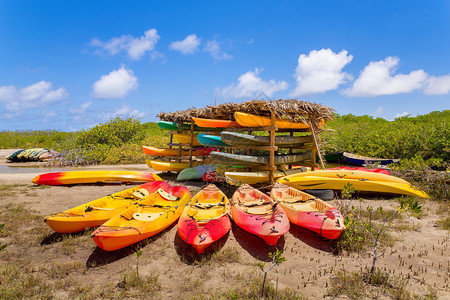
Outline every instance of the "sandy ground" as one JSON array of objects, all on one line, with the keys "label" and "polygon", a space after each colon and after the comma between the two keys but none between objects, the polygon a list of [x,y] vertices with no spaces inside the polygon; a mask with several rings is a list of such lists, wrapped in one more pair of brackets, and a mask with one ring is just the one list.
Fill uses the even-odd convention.
[{"label": "sandy ground", "polygon": [[[208,252],[229,250],[237,253],[238,259],[226,263],[213,261],[199,266],[192,263],[195,251],[180,239],[174,226],[143,243],[143,256],[139,270],[142,275],[158,274],[158,279],[162,286],[158,297],[166,299],[190,298],[196,295],[227,289],[234,284],[239,285],[241,280],[250,274],[263,277],[256,263],[267,261],[269,252],[273,252],[276,248],[285,250],[286,262],[274,268],[269,275],[269,280],[280,288],[289,287],[309,299],[322,298],[332,298],[327,295],[333,273],[338,270],[359,270],[371,264],[371,253],[344,255],[334,255],[330,242],[316,234],[293,224],[290,231],[278,243],[275,248],[267,245],[260,239],[234,225],[229,234],[219,242],[215,249]],[[423,206],[425,211],[421,219],[404,218],[401,222],[415,230],[401,230],[392,233],[396,238],[395,245],[391,248],[384,249],[377,265],[393,276],[398,275],[406,278],[408,291],[412,294],[425,295],[432,289],[440,299],[450,299],[449,279],[450,275],[450,264],[449,233],[435,225],[439,218],[436,213],[438,206],[434,201],[426,201]],[[69,187],[59,186],[40,188],[33,185],[30,180],[39,174],[53,171],[42,167],[42,163],[7,163],[4,157],[14,150],[0,150],[0,185],[17,184],[20,192],[0,198],[0,207],[10,203],[22,203],[34,214],[44,217],[49,214],[61,211],[124,189],[122,185],[82,185]],[[85,270],[72,272],[66,276],[86,284],[91,284],[100,290],[106,282],[117,284],[124,271],[135,265],[136,260],[133,250],[125,249],[112,252],[103,251],[87,238],[87,247],[73,250],[69,255],[56,251],[62,246],[57,243],[46,243],[52,236],[50,229],[47,237],[18,254],[33,260],[37,264],[49,267],[62,262],[77,262],[86,266]],[[69,170],[110,169],[152,171],[145,165],[128,165],[124,166],[98,166],[78,168],[63,168]],[[395,201],[388,200],[366,199],[363,203],[376,207],[381,206],[388,208],[397,205]],[[192,192],[204,185],[200,182],[184,183]],[[174,184],[174,175],[160,174],[163,178]],[[24,170],[13,172],[9,169],[13,166]],[[12,245],[2,251],[16,251]],[[64,298],[69,295],[62,291],[60,297]],[[194,281],[196,277],[200,282]]]}]

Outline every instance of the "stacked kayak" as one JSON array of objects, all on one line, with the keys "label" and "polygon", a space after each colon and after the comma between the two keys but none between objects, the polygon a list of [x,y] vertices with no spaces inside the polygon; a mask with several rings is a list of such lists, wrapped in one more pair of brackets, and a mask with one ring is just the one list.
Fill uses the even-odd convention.
[{"label": "stacked kayak", "polygon": [[[253,171],[251,172],[225,172],[226,181],[230,184],[234,185],[238,185],[242,183],[253,184],[264,183],[269,181],[269,171]],[[280,178],[289,175],[304,172],[305,170],[301,168],[294,169],[283,171],[277,170],[273,172],[274,179]]]},{"label": "stacked kayak", "polygon": [[185,208],[179,219],[177,229],[179,236],[187,243],[191,245],[196,249],[198,253],[202,253],[207,247],[224,236],[231,229],[230,210],[230,203],[228,199],[222,191],[214,185],[210,184],[195,195]]},{"label": "stacked kayak", "polygon": [[[187,168],[189,168],[189,162],[178,162],[172,161],[152,160],[146,160],[147,165],[151,168],[157,171],[161,171],[165,172],[170,171],[179,172]],[[196,161],[192,161],[193,165],[195,166],[203,164],[203,162]]]},{"label": "stacked kayak", "polygon": [[[236,120],[241,126],[248,127],[258,127],[271,126],[271,119],[269,116],[265,116],[255,115],[247,113],[241,112],[235,112],[234,116]],[[310,124],[306,123],[302,123],[292,122],[288,120],[281,119],[275,118],[275,126],[281,129],[306,129],[311,128]]]},{"label": "stacked kayak", "polygon": [[[146,155],[157,156],[189,156],[189,150],[186,150],[174,148],[161,148],[145,146],[142,146],[143,150]],[[197,148],[192,150],[192,155],[195,156],[205,156],[209,155],[210,152],[215,151],[216,151],[216,148],[209,147],[207,148]]]},{"label": "stacked kayak", "polygon": [[[218,164],[231,165],[265,165],[269,164],[270,156],[268,155],[241,155],[214,151],[210,153],[212,161]],[[293,164],[298,162],[302,162],[306,160],[311,159],[312,155],[311,152],[301,152],[303,153],[285,154],[275,155],[274,160],[275,165],[286,164]]]},{"label": "stacked kayak", "polygon": [[[173,139],[174,137],[175,141],[181,144],[184,144],[189,145],[191,140],[191,135],[189,134],[173,134]],[[192,145],[195,146],[202,146],[202,144],[198,141],[197,136],[197,134],[194,134],[193,137]]]},{"label": "stacked kayak", "polygon": [[47,173],[36,176],[32,180],[33,183],[41,185],[67,185],[78,184],[95,183],[118,182],[131,182],[154,181],[161,181],[162,179],[156,174],[147,172],[129,171],[68,171],[62,172]]},{"label": "stacked kayak", "polygon": [[371,172],[352,170],[344,170],[321,170],[294,174],[280,178],[277,181],[300,190],[311,189],[329,189],[342,190],[347,184],[351,184],[355,190],[374,192],[397,194],[416,196],[424,198],[428,198],[428,195],[424,192],[416,188],[406,181],[400,178],[394,176]]},{"label": "stacked kayak", "polygon": [[331,205],[313,196],[283,184],[278,183],[271,189],[271,197],[279,203],[286,213],[290,221],[295,224],[313,231],[326,238],[331,239],[337,239],[345,228],[343,217],[337,209]]},{"label": "stacked kayak", "polygon": [[236,121],[228,120],[212,119],[198,118],[192,117],[193,121],[195,122],[198,127],[213,128],[230,128],[241,127]]},{"label": "stacked kayak", "polygon": [[119,214],[155,191],[160,188],[166,188],[170,185],[163,181],[156,181],[147,183],[88,202],[68,210],[45,217],[44,222],[55,231],[61,233],[72,233],[99,226],[114,216]]},{"label": "stacked kayak", "polygon": [[338,169],[351,170],[362,171],[379,173],[381,174],[390,175],[390,174],[389,170],[385,169],[378,168],[374,169],[368,169],[364,167],[337,167],[333,168],[326,169],[328,170],[340,170]]},{"label": "stacked kayak", "polygon": [[58,153],[58,152],[44,148],[32,148],[28,149],[23,149],[16,151],[13,153],[7,156],[6,159],[13,162],[35,161],[40,161],[49,159],[59,154]]},{"label": "stacked kayak", "polygon": [[160,232],[175,222],[181,214],[185,206],[191,198],[191,194],[186,187],[178,186],[163,186],[137,203],[134,204],[129,208],[111,218],[93,232],[91,236],[95,243],[101,248],[107,251],[117,250],[143,240]]},{"label": "stacked kayak", "polygon": [[222,141],[221,136],[210,135],[206,134],[198,134],[197,138],[200,144],[204,145],[205,146],[230,146],[228,145]]},{"label": "stacked kayak", "polygon": [[289,221],[282,207],[275,202],[272,198],[247,184],[243,184],[233,193],[231,211],[233,219],[238,226],[247,231],[260,237],[270,245],[275,245],[280,237],[288,231],[290,226]]},{"label": "stacked kayak", "polygon": [[182,130],[180,131],[186,131],[191,129],[191,125],[186,123],[183,123],[180,128],[176,123],[172,122],[164,121],[159,121],[158,124],[158,126],[162,129],[176,131]]},{"label": "stacked kayak", "polygon": [[[221,136],[222,140],[227,144],[234,146],[244,146],[248,147],[259,146],[270,146],[270,136],[258,136],[226,131],[222,131]],[[275,136],[275,145],[281,147],[286,147],[302,145],[306,143],[312,143],[313,141],[312,136],[289,136],[283,135],[281,136]]]}]

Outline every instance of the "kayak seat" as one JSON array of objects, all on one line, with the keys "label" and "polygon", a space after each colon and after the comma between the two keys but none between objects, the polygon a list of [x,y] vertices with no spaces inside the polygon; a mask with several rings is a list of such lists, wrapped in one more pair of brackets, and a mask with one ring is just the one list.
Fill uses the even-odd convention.
[{"label": "kayak seat", "polygon": [[207,203],[199,203],[197,202],[193,207],[201,208],[202,209],[206,209],[211,208],[215,206],[222,206],[224,205],[223,202]]},{"label": "kayak seat", "polygon": [[141,199],[149,195],[149,193],[147,189],[143,188],[139,189],[133,192],[133,196],[138,199]]},{"label": "kayak seat", "polygon": [[162,213],[135,213],[133,214],[133,218],[140,221],[152,221],[158,218],[164,214],[164,212],[160,212]]},{"label": "kayak seat", "polygon": [[294,209],[300,211],[316,211],[315,206],[315,202],[314,200],[310,200],[308,201],[299,203],[291,204]]},{"label": "kayak seat", "polygon": [[269,204],[257,206],[251,207],[241,207],[246,213],[253,214],[261,215],[266,214],[272,211],[272,206],[269,202]]}]

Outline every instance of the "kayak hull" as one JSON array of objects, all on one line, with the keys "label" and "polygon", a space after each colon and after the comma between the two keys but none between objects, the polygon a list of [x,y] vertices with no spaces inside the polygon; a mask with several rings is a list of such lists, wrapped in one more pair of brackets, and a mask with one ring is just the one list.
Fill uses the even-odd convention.
[{"label": "kayak hull", "polygon": [[[142,146],[143,150],[146,155],[155,156],[172,156],[176,157],[180,155],[181,156],[189,156],[189,151],[180,149],[182,150],[181,151],[177,148],[160,148],[154,147]],[[200,148],[192,150],[192,155],[195,156],[205,156],[209,155],[209,153],[216,150],[216,148],[209,147],[207,148]]]},{"label": "kayak hull", "polygon": [[[235,112],[234,116],[236,120],[241,126],[246,127],[260,127],[271,126],[271,118],[267,116],[263,116],[255,115],[247,113],[239,112]],[[275,126],[281,129],[306,129],[311,128],[310,124],[304,123],[298,123],[280,119],[275,119]]]},{"label": "kayak hull", "polygon": [[242,127],[235,121],[229,120],[209,119],[202,118],[198,118],[192,117],[193,121],[195,122],[197,126],[204,128],[231,128]]},{"label": "kayak hull", "polygon": [[350,153],[344,152],[343,155],[346,160],[349,164],[355,165],[362,166],[366,164],[375,164],[386,165],[399,162],[399,159],[389,159],[377,158],[362,156],[357,155]]},{"label": "kayak hull", "polygon": [[[189,162],[180,162],[168,161],[150,160],[146,160],[147,165],[152,169],[159,171],[165,172],[169,171],[180,172],[185,169],[190,167],[189,166]],[[202,163],[200,162],[194,161],[192,162],[193,166],[201,165]]]},{"label": "kayak hull", "polygon": [[[222,140],[227,144],[234,146],[246,146],[250,147],[257,146],[270,146],[270,136],[256,136],[233,132],[223,131],[221,135]],[[275,145],[281,147],[295,146],[302,145],[306,143],[312,143],[313,141],[312,136],[300,136],[296,137],[286,136],[275,136]]]}]

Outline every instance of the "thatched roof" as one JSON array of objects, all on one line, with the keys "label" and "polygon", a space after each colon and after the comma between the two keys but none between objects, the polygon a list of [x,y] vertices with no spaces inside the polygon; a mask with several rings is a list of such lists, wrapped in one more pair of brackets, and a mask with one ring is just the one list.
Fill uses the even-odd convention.
[{"label": "thatched roof", "polygon": [[271,111],[275,112],[276,117],[287,119],[294,122],[306,122],[319,127],[321,120],[331,120],[334,109],[316,103],[291,99],[286,100],[280,99],[278,100],[255,100],[239,103],[226,103],[199,109],[191,108],[187,110],[168,113],[161,113],[157,116],[163,121],[169,121],[177,123],[186,122],[190,122],[192,117],[214,119],[233,120],[233,116],[236,111],[260,115],[269,116]]}]

